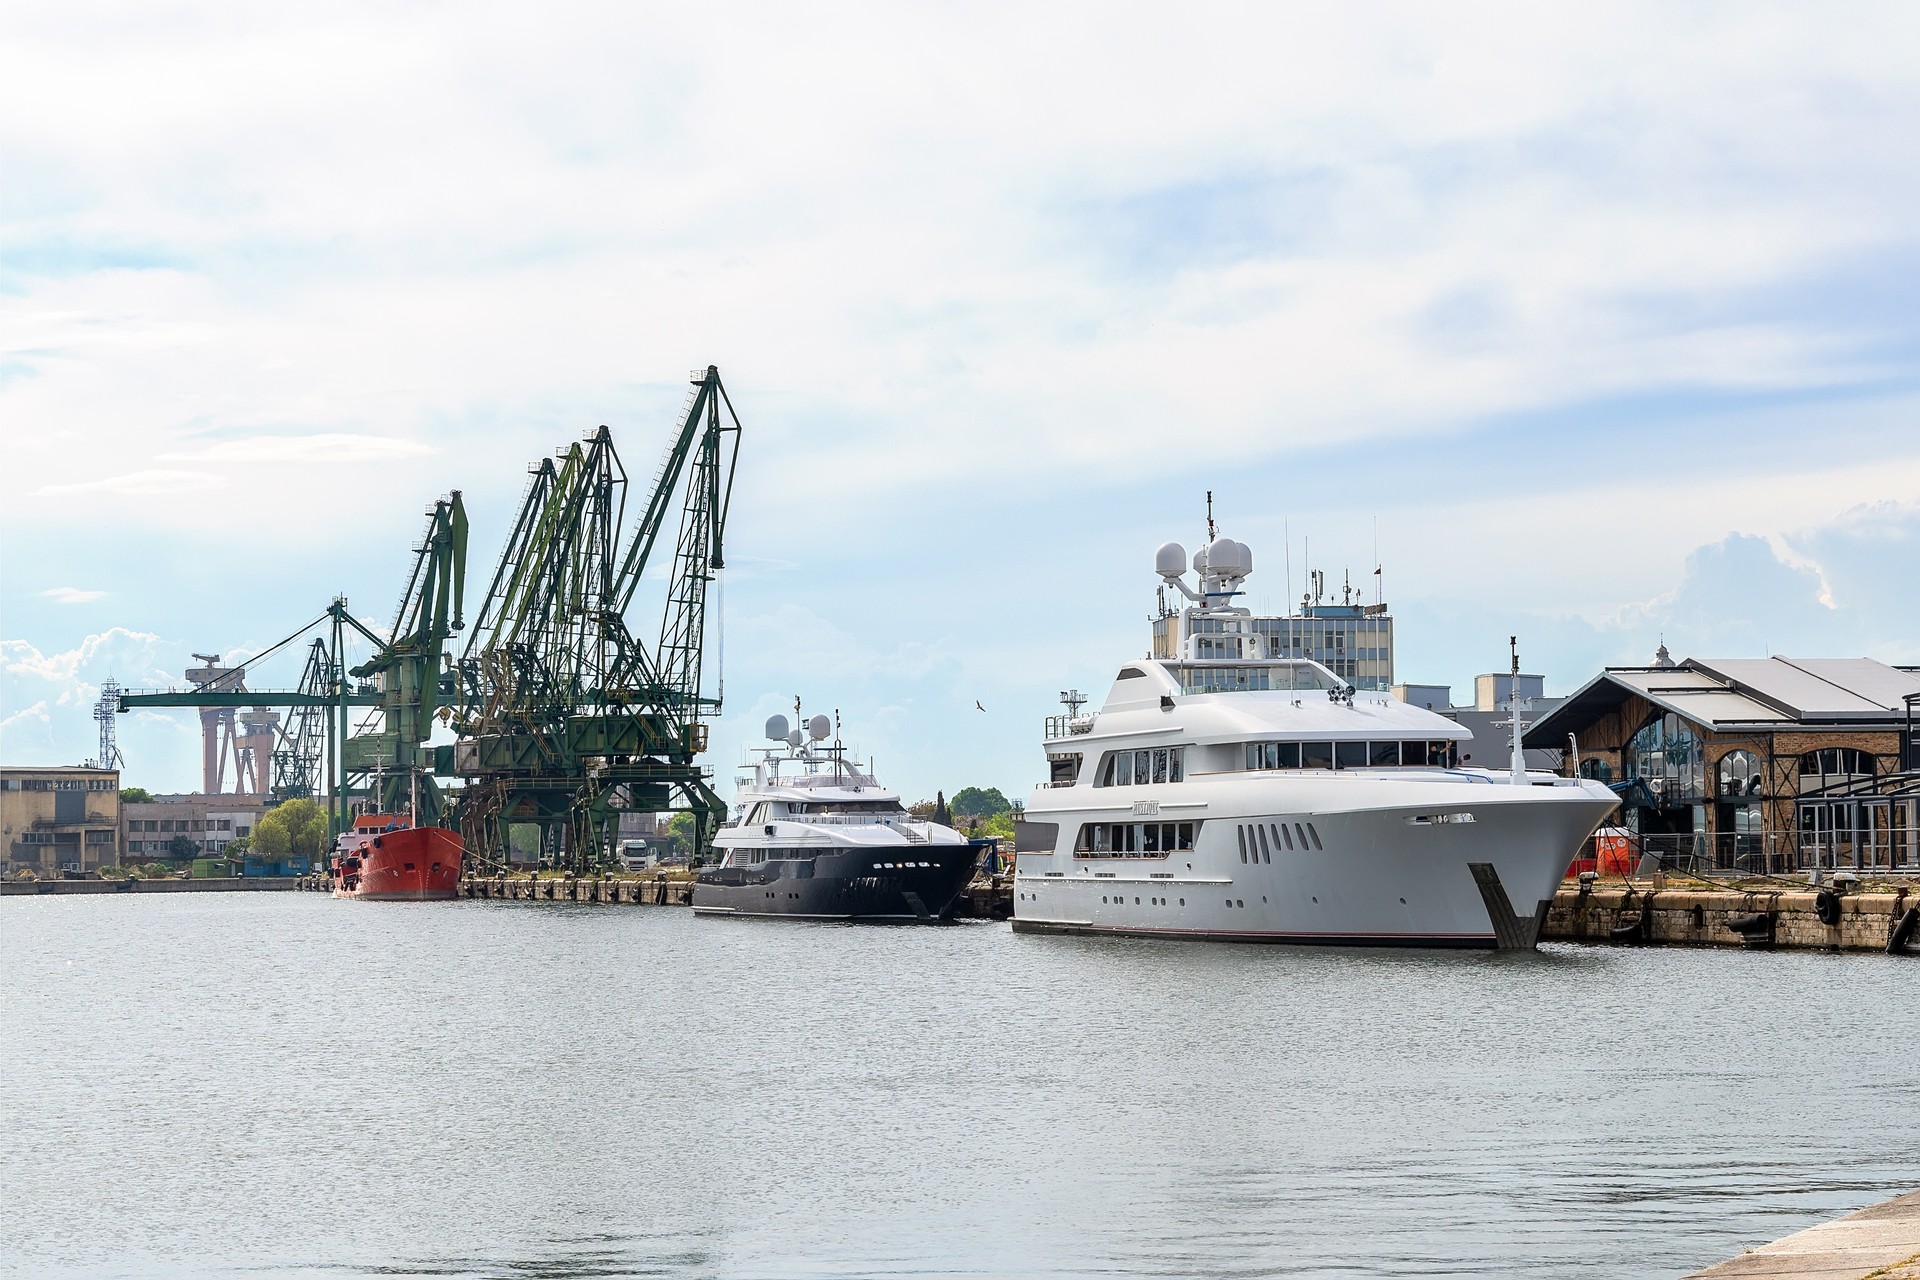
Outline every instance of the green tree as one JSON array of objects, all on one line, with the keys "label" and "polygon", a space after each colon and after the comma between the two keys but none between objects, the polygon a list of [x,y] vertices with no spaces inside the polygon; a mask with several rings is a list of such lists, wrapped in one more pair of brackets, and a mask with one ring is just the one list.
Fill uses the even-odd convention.
[{"label": "green tree", "polygon": [[971,834],[976,836],[1012,839],[1014,835],[1013,823],[1014,819],[1012,811],[1009,810],[993,814],[977,822],[971,829]]},{"label": "green tree", "polygon": [[967,787],[958,792],[952,802],[952,812],[958,816],[970,818],[985,818],[1010,811],[1011,804],[997,788],[982,789],[975,787]]},{"label": "green tree", "polygon": [[255,826],[251,839],[253,850],[269,860],[277,861],[293,856],[315,859],[321,856],[328,843],[330,826],[325,809],[310,798],[287,800],[266,813]]},{"label": "green tree", "polygon": [[237,857],[243,857],[252,850],[252,836],[241,836],[230,841],[220,850],[224,856]]},{"label": "green tree", "polygon": [[120,798],[123,803],[152,803],[152,795],[147,789],[138,787],[124,787],[119,791]]},{"label": "green tree", "polygon": [[189,860],[201,851],[203,846],[186,835],[175,835],[167,844],[167,857],[177,860]]},{"label": "green tree", "polygon": [[670,847],[675,855],[683,857],[688,856],[693,850],[696,837],[696,821],[692,813],[683,812],[674,814],[667,826],[667,833]]}]

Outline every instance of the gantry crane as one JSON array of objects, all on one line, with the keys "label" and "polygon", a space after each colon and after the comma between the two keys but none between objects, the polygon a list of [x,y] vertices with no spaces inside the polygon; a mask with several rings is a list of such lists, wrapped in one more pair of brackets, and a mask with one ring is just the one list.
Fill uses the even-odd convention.
[{"label": "gantry crane", "polygon": [[[605,426],[536,469],[457,668],[454,769],[467,779],[456,806],[469,857],[482,867],[507,864],[514,825],[537,827],[544,861],[583,870],[602,864],[610,851],[618,811],[693,812],[700,849],[726,810],[694,759],[706,746],[704,718],[719,706],[701,690],[707,585],[723,566],[723,537],[741,428],[715,367],[692,376],[693,391],[631,535],[622,543],[628,477]],[[627,617],[677,495],[682,512],[658,639],[652,652],[633,631]]]}]

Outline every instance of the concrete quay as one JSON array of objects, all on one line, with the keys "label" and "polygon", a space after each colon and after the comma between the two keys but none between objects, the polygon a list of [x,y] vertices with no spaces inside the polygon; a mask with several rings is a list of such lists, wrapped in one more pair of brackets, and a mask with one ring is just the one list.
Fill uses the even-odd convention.
[{"label": "concrete quay", "polygon": [[1678,945],[1886,952],[1920,955],[1920,894],[1907,889],[1839,894],[1794,886],[1751,889],[1710,887],[1664,888],[1648,882],[1586,886],[1565,885],[1556,893],[1541,934],[1544,939],[1647,945]]},{"label": "concrete quay", "polygon": [[0,896],[89,895],[123,893],[249,892],[290,890],[302,887],[301,881],[293,877],[220,877],[195,879],[160,878],[156,879],[0,881]]},{"label": "concrete quay", "polygon": [[1920,1280],[1920,1190],[1785,1237],[1737,1257],[1688,1274],[1686,1280]]}]

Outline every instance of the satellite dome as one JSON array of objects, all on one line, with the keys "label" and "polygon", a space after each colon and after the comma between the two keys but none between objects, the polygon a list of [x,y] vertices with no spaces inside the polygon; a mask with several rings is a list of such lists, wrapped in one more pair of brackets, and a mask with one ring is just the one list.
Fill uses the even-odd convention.
[{"label": "satellite dome", "polygon": [[1205,573],[1208,565],[1208,550],[1205,546],[1194,551],[1192,558],[1192,566],[1196,573]]},{"label": "satellite dome", "polygon": [[1187,566],[1186,551],[1182,545],[1176,542],[1166,542],[1158,548],[1155,558],[1156,571],[1159,575],[1170,578],[1180,577],[1186,570]]},{"label": "satellite dome", "polygon": [[807,722],[807,731],[810,737],[816,741],[824,740],[831,732],[832,724],[828,716],[818,713]]},{"label": "satellite dome", "polygon": [[1206,565],[1215,573],[1229,577],[1243,577],[1251,572],[1251,551],[1246,545],[1229,538],[1221,537],[1210,544],[1204,551]]},{"label": "satellite dome", "polygon": [[802,745],[803,739],[803,732],[799,729],[793,729],[786,736],[786,740],[789,745],[796,748]]},{"label": "satellite dome", "polygon": [[789,723],[786,717],[780,714],[776,714],[768,718],[765,725],[765,735],[768,739],[778,741],[787,739],[789,731]]}]

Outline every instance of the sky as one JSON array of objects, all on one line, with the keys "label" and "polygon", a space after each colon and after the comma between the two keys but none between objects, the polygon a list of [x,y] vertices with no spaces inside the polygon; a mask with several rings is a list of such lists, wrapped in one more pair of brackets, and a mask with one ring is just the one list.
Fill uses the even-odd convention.
[{"label": "sky", "polygon": [[[1280,612],[1311,565],[1382,590],[1397,620],[1397,678],[1470,692],[1474,673],[1505,668],[1509,634],[1555,694],[1666,644],[1676,656],[1920,656],[1920,9],[1910,5],[1254,5],[676,6],[575,4],[33,5],[7,0],[0,54],[0,759],[70,764],[95,753],[98,686],[175,684],[196,650],[241,658],[269,647],[342,595],[370,620],[390,620],[433,498],[458,487],[472,518],[475,591],[484,586],[533,462],[606,423],[638,480],[650,476],[697,368],[717,364],[745,428],[709,661],[726,679],[711,761],[724,782],[774,710],[840,711],[848,741],[909,799],[978,784],[1019,796],[1044,775],[1041,724],[1070,686],[1101,697],[1119,660],[1145,653],[1158,544],[1203,542],[1208,491],[1223,533],[1253,546],[1252,606]],[[171,792],[198,783],[198,726],[189,711],[121,716],[126,783]],[[635,604],[635,631],[657,631],[660,595]],[[298,668],[267,662],[253,683],[289,687]]]}]

